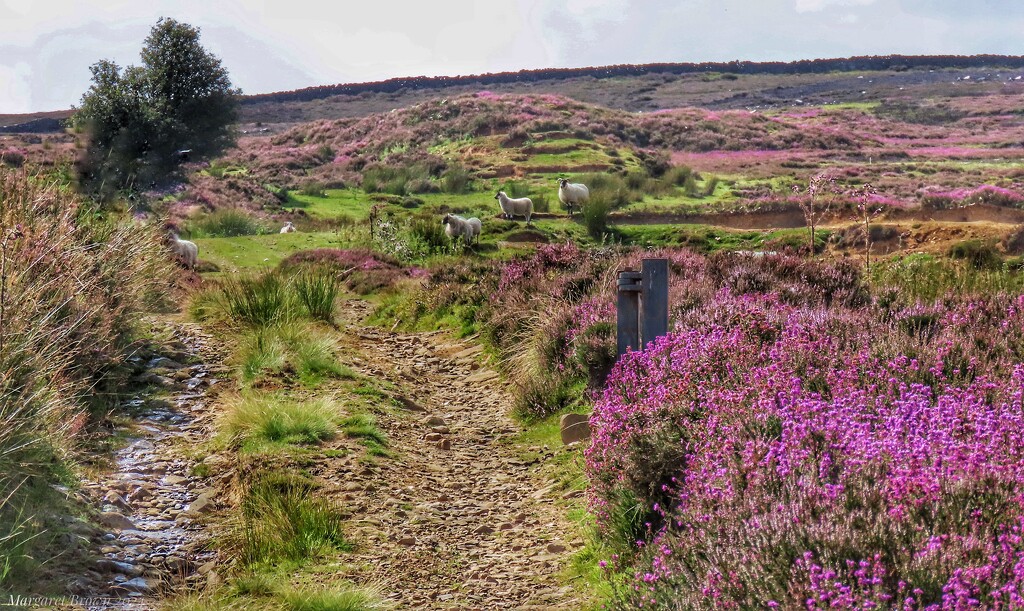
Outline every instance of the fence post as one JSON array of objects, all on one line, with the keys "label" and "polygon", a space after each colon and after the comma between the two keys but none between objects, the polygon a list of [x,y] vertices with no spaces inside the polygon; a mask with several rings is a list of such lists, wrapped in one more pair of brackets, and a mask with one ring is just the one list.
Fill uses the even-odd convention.
[{"label": "fence post", "polygon": [[642,273],[641,286],[641,293],[642,309],[640,335],[642,347],[659,337],[668,334],[668,260],[664,258],[656,259],[643,259],[641,269]]},{"label": "fence post", "polygon": [[626,270],[618,273],[617,309],[617,356],[622,357],[630,348],[635,349],[641,348],[639,321],[640,310],[641,272]]}]

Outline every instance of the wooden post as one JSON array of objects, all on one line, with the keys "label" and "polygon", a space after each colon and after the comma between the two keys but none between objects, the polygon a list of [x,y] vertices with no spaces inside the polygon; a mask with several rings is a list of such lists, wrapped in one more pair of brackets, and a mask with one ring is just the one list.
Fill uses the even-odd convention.
[{"label": "wooden post", "polygon": [[668,277],[669,271],[667,259],[642,259],[642,271],[641,290],[642,310],[640,334],[642,348],[657,338],[667,334],[668,330]]},{"label": "wooden post", "polygon": [[617,356],[621,357],[630,349],[637,349],[641,348],[639,321],[640,309],[641,273],[631,270],[619,271],[618,278],[617,313]]}]

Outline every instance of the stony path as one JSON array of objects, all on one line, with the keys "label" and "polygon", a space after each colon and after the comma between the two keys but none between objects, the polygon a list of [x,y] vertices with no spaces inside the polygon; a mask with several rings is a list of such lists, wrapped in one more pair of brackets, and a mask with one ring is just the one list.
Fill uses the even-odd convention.
[{"label": "stony path", "polygon": [[[197,477],[194,462],[186,458],[183,449],[201,445],[210,435],[213,415],[210,410],[217,381],[218,366],[208,364],[221,359],[197,325],[173,323],[174,336],[168,355],[148,355],[134,360],[141,373],[136,380],[166,391],[136,394],[125,407],[136,415],[134,424],[127,432],[127,444],[116,452],[112,468],[83,483],[83,492],[100,511],[97,521],[102,528],[95,568],[83,574],[72,588],[74,594],[98,600],[86,609],[150,609],[158,596],[180,585],[201,583],[213,565],[214,554],[203,547],[208,537],[197,519],[209,510],[216,495],[216,477]],[[199,471],[215,471],[211,464]],[[200,358],[199,364],[184,364]]]},{"label": "stony path", "polygon": [[[539,458],[524,460],[507,444],[521,429],[508,416],[510,397],[496,373],[482,365],[479,345],[451,340],[446,333],[398,334],[357,325],[350,326],[347,340],[361,356],[352,358],[354,367],[365,375],[393,382],[408,413],[389,422],[379,420],[398,456],[365,466],[352,457],[330,461],[321,475],[334,483],[341,504],[352,510],[352,532],[359,549],[347,559],[364,568],[350,576],[358,582],[379,584],[385,596],[395,602],[397,608],[462,609],[573,609],[581,605],[560,574],[574,549],[582,545],[565,523],[564,510],[553,505],[561,493],[537,475],[535,461],[557,452],[577,450],[537,448]],[[350,320],[359,320],[368,307],[360,302],[349,302],[347,309]]]}]

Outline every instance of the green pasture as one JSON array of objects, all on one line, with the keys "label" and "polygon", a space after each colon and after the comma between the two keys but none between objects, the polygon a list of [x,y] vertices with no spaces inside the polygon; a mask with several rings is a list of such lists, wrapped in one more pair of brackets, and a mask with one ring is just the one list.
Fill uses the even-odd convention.
[{"label": "green pasture", "polygon": [[195,239],[201,260],[216,264],[222,273],[228,274],[248,269],[276,266],[283,259],[296,252],[319,248],[348,248],[368,245],[368,227],[363,224],[344,227],[336,231],[316,232],[312,233],[300,232],[285,234],[257,235],[217,238]]}]

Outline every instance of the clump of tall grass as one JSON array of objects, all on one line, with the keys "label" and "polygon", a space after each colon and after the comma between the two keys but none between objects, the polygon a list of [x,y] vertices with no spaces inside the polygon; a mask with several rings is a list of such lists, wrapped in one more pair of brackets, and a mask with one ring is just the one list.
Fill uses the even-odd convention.
[{"label": "clump of tall grass", "polygon": [[58,185],[20,171],[0,170],[0,526],[0,587],[12,578],[12,570],[28,555],[23,542],[33,537],[31,516],[35,512],[26,490],[38,489],[57,477],[56,472],[76,454],[75,437],[88,421],[90,407],[107,410],[124,370],[120,367],[136,334],[139,312],[165,306],[171,263],[161,243],[161,229],[152,225],[100,220],[77,199]]},{"label": "clump of tall grass", "polygon": [[334,275],[324,270],[311,269],[296,275],[293,279],[296,294],[310,318],[332,324],[334,321],[335,305],[340,289],[338,281]]},{"label": "clump of tall grass", "polygon": [[265,326],[294,319],[298,313],[297,300],[286,279],[277,274],[267,273],[262,275],[253,277],[231,278],[224,281],[220,288],[219,294],[223,310],[232,321],[249,326]]},{"label": "clump of tall grass", "polygon": [[612,206],[610,201],[603,193],[591,194],[590,201],[582,207],[582,214],[585,226],[589,235],[596,240],[600,239],[609,231],[608,219]]},{"label": "clump of tall grass", "polygon": [[188,223],[187,228],[189,236],[197,238],[214,237],[230,237],[266,234],[270,232],[266,224],[248,214],[243,210],[232,208],[220,209]]},{"label": "clump of tall grass", "polygon": [[256,393],[243,395],[230,405],[220,424],[221,433],[230,445],[245,450],[253,450],[270,445],[291,444],[314,444],[336,435],[339,408],[330,398],[324,398],[308,401],[302,401],[275,394]]},{"label": "clump of tall grass", "polygon": [[302,563],[332,550],[350,550],[352,546],[343,536],[343,520],[337,507],[327,499],[314,495],[313,484],[306,479],[293,474],[267,472],[254,476],[243,496],[240,517],[226,536],[226,546],[245,566],[270,565],[285,561]]},{"label": "clump of tall grass", "polygon": [[241,343],[238,353],[242,382],[249,385],[270,373],[294,372],[303,384],[314,387],[326,378],[349,379],[356,377],[353,371],[339,362],[336,355],[336,345],[330,337],[308,326],[295,322],[286,324],[251,329]]}]

